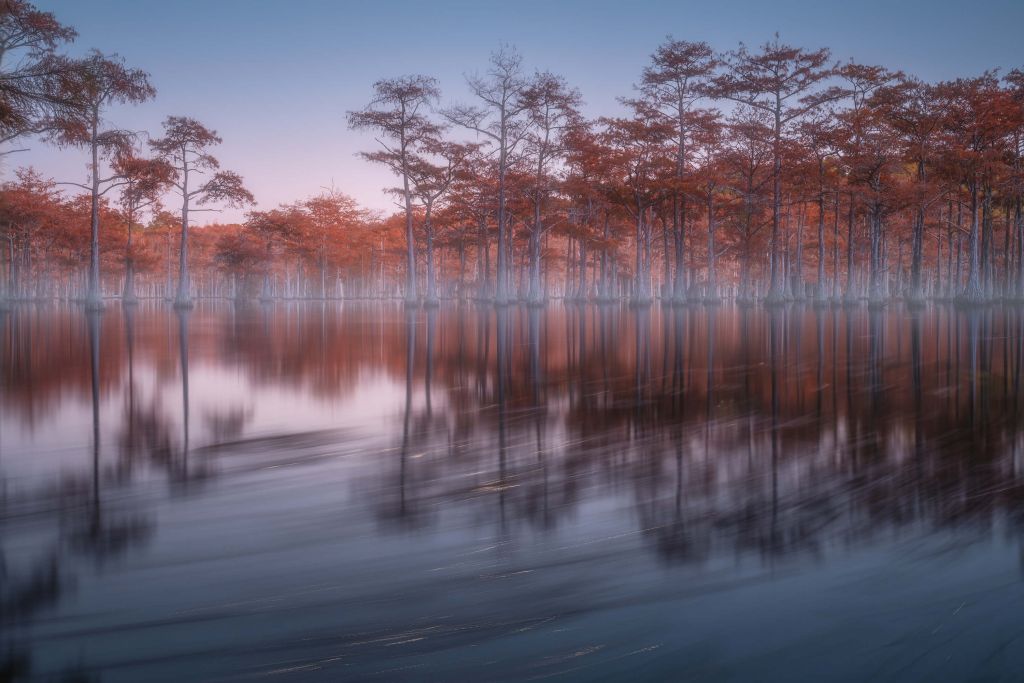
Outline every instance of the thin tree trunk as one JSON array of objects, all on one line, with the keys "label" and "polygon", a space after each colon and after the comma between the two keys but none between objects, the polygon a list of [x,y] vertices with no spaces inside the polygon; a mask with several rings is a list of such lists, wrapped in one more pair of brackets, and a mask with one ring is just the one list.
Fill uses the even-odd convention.
[{"label": "thin tree trunk", "polygon": [[138,302],[135,285],[134,252],[133,250],[133,233],[134,211],[130,206],[127,215],[127,237],[125,262],[126,266],[125,273],[125,278],[122,296],[123,302],[130,305]]},{"label": "thin tree trunk", "polygon": [[847,301],[852,301],[856,299],[855,282],[854,253],[854,238],[856,211],[855,195],[851,192],[849,195],[850,200],[848,212],[847,239],[847,276],[845,297]]},{"label": "thin tree trunk", "polygon": [[968,279],[964,295],[967,300],[974,301],[980,301],[982,297],[980,274],[979,213],[977,178],[972,178],[969,183],[971,222],[969,241],[969,262]]},{"label": "thin tree trunk", "polygon": [[187,161],[185,161],[186,155],[183,149],[182,154],[183,163],[182,184],[182,191],[183,199],[181,221],[181,237],[179,259],[179,280],[175,306],[181,308],[187,308],[192,306],[189,281],[188,264],[188,238],[189,216],[189,192],[188,188],[189,172]]},{"label": "thin tree trunk", "polygon": [[103,306],[100,284],[99,253],[99,199],[100,195],[98,123],[99,115],[98,110],[94,109],[93,113],[91,133],[91,222],[90,255],[86,301],[86,308],[90,310],[100,310]]},{"label": "thin tree trunk", "polygon": [[716,248],[715,233],[716,227],[714,197],[713,193],[709,192],[707,196],[708,236],[708,276],[707,291],[704,297],[708,300],[717,301],[718,297],[717,286],[716,257]]}]

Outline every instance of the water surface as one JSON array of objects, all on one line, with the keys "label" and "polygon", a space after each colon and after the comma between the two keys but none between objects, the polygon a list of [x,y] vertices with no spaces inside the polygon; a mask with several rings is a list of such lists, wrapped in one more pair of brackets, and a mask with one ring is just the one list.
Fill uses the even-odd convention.
[{"label": "water surface", "polygon": [[1024,511],[1019,394],[1024,347],[1024,311],[1016,308],[928,309],[686,307],[671,309],[551,305],[543,310],[449,305],[419,312],[367,301],[263,305],[203,304],[186,314],[152,303],[93,316],[63,305],[17,307],[0,319],[0,680],[187,681],[656,680],[733,681],[837,680],[1014,680],[1024,670],[1022,552]]}]

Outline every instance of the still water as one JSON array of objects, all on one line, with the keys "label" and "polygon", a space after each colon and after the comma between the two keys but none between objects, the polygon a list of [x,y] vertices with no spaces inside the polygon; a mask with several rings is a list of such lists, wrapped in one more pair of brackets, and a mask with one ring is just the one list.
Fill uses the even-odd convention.
[{"label": "still water", "polygon": [[331,302],[270,305],[205,304],[183,315],[155,303],[90,317],[68,306],[18,307],[0,317],[0,681],[518,681],[522,680],[849,681],[1018,680],[1024,671],[1024,472],[1020,390],[1024,345],[1024,309],[787,308],[693,307],[639,311],[616,307],[491,308],[467,305],[409,312],[397,305]]}]

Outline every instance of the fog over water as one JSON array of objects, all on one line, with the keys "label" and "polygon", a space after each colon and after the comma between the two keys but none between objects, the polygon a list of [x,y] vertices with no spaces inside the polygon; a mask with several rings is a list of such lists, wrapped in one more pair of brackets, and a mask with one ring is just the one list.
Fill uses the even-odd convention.
[{"label": "fog over water", "polygon": [[22,305],[0,314],[0,680],[188,681],[489,680],[1005,680],[1024,669],[1022,555],[1024,496],[1020,388],[1024,363],[1024,309],[1012,306],[903,308],[701,305],[644,308],[552,304],[544,308],[455,305],[409,310],[397,304],[329,301],[262,305],[201,302],[190,312],[148,303],[89,315],[74,305]]}]

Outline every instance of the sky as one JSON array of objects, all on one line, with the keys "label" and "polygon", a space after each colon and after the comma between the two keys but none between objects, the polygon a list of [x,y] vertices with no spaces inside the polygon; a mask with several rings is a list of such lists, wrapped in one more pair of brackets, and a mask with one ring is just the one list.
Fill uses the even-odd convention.
[{"label": "sky", "polygon": [[[224,168],[240,172],[263,209],[311,196],[330,186],[347,193],[368,208],[389,212],[396,207],[382,190],[395,184],[390,172],[357,158],[358,151],[374,149],[372,136],[347,129],[346,112],[366,105],[377,79],[417,73],[438,77],[442,90],[441,106],[469,101],[464,76],[486,70],[488,55],[503,44],[513,45],[522,55],[526,69],[553,70],[582,91],[590,117],[621,112],[616,98],[629,95],[651,53],[666,36],[709,43],[717,50],[733,49],[741,42],[755,47],[779,32],[784,42],[810,48],[829,47],[835,59],[879,64],[934,81],[1024,66],[1024,0],[987,0],[982,4],[937,0],[773,0],[769,1],[609,0],[336,0],[35,0],[37,4],[80,33],[69,52],[76,54],[94,48],[123,56],[129,66],[146,69],[159,94],[141,106],[113,108],[107,117],[112,125],[157,134],[166,115],[190,115],[219,132],[225,142],[215,151]],[[15,167],[30,165],[59,181],[85,181],[85,153],[54,149],[33,141],[29,151],[9,156],[0,177],[9,177]],[[241,220],[242,210],[205,215],[205,222]]]}]

